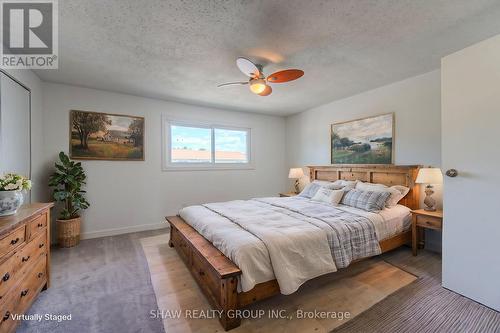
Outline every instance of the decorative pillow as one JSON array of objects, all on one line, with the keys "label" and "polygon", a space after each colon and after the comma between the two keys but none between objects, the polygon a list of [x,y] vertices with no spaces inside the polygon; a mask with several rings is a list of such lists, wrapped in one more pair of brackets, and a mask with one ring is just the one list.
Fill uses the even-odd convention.
[{"label": "decorative pillow", "polygon": [[343,188],[346,190],[353,189],[359,181],[357,180],[353,181],[345,180],[337,180],[332,183],[335,185],[340,187],[338,188]]},{"label": "decorative pillow", "polygon": [[410,188],[400,185],[396,185],[389,188],[397,190],[400,192],[400,198],[395,202],[393,206],[397,205],[398,202],[407,195],[410,190]]},{"label": "decorative pillow", "polygon": [[322,187],[329,189],[333,189],[335,190],[343,188],[345,186],[337,184],[334,182],[319,180],[315,180],[312,182],[319,185]]},{"label": "decorative pillow", "polygon": [[297,195],[300,197],[304,197],[309,199],[312,198],[321,187],[319,184],[313,182],[306,185],[304,189]]},{"label": "decorative pillow", "polygon": [[390,192],[390,196],[386,203],[386,207],[390,208],[396,206],[399,201],[409,192],[409,188],[398,185],[389,187],[385,186],[387,185],[370,183],[358,182],[355,188],[364,191]]},{"label": "decorative pillow", "polygon": [[390,192],[378,191],[364,191],[357,189],[353,189],[347,192],[346,192],[342,199],[341,203],[345,205],[365,210],[371,212],[377,212],[385,208],[386,202],[390,196]]},{"label": "decorative pillow", "polygon": [[320,188],[316,193],[311,199],[311,200],[328,203],[334,206],[337,206],[341,200],[344,194],[344,190],[333,190],[325,188]]}]

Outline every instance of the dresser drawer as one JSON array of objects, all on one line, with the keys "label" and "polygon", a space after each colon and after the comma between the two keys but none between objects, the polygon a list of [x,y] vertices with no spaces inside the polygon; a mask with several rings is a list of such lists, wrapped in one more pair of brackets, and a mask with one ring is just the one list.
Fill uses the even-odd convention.
[{"label": "dresser drawer", "polygon": [[32,220],[27,224],[27,227],[29,231],[29,238],[30,240],[37,236],[37,234],[41,232],[46,228],[47,224],[47,217],[45,213],[39,215]]},{"label": "dresser drawer", "polygon": [[17,299],[16,297],[17,293],[13,289],[6,297],[4,301],[0,303],[0,332],[11,332],[18,322],[12,318],[12,314],[16,313]]},{"label": "dresser drawer", "polygon": [[22,281],[17,289],[15,289],[15,298],[14,302],[16,302],[15,313],[24,313],[34,298],[46,283],[46,256],[44,255],[40,257],[39,256],[38,260],[32,268],[26,275]]},{"label": "dresser drawer", "polygon": [[0,240],[0,257],[10,252],[25,242],[25,226],[23,225],[23,226],[19,227],[13,231],[8,235],[1,239]]},{"label": "dresser drawer", "polygon": [[46,253],[47,243],[47,237],[46,232],[41,232],[36,238],[32,240],[20,251],[16,254],[17,260],[17,270],[22,273],[17,276],[20,277],[28,271],[32,266],[33,262],[37,261],[39,256]]},{"label": "dresser drawer", "polygon": [[18,280],[16,278],[16,274],[19,267],[18,266],[17,261],[18,259],[16,255],[11,255],[7,260],[0,264],[0,303],[5,301],[6,295],[14,286]]},{"label": "dresser drawer", "polygon": [[419,226],[434,229],[439,229],[439,231],[442,227],[442,219],[436,217],[419,215],[417,217],[417,226]]}]

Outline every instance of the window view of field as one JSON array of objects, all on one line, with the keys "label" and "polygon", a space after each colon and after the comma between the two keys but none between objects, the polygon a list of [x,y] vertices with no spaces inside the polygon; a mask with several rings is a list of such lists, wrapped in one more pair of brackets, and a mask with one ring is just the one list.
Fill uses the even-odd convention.
[{"label": "window view of field", "polygon": [[144,122],[143,118],[124,116],[111,115],[99,113],[76,111],[72,111],[71,118],[72,127],[71,138],[71,158],[102,159],[143,160],[143,135]]},{"label": "window view of field", "polygon": [[[171,163],[248,163],[247,148],[247,131],[240,131],[236,130],[204,128],[183,126],[171,125]],[[215,161],[212,161],[212,130],[213,134],[215,151]]]},{"label": "window view of field", "polygon": [[385,115],[332,125],[332,164],[388,164],[392,163],[393,127],[393,114]]}]

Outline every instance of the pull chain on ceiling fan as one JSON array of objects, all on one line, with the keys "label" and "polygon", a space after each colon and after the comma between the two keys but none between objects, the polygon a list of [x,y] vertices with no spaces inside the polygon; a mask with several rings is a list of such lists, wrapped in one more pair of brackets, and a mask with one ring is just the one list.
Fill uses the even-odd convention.
[{"label": "pull chain on ceiling fan", "polygon": [[233,85],[249,85],[250,90],[255,94],[262,96],[269,96],[272,92],[272,87],[267,83],[283,83],[298,79],[304,75],[304,71],[297,69],[289,69],[276,72],[270,75],[266,78],[263,72],[263,66],[259,64],[255,64],[251,61],[240,56],[236,61],[237,66],[241,72],[251,78],[247,81],[231,82],[218,85],[218,87]]}]

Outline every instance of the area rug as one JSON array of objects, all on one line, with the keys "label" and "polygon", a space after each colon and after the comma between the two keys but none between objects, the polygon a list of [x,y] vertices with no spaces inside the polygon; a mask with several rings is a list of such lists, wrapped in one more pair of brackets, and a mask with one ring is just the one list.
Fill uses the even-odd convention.
[{"label": "area rug", "polygon": [[[242,319],[241,326],[230,331],[235,333],[246,332],[267,332],[280,333],[305,332],[326,333],[350,320],[398,290],[415,281],[418,278],[384,261],[379,256],[358,262],[338,272],[317,278],[306,283],[296,293],[287,296],[279,295],[252,305],[248,309],[247,315],[252,318]],[[168,246],[169,233],[141,239],[142,244],[151,275],[151,279],[160,311],[154,315],[162,317],[166,333],[187,332],[224,332],[217,318],[210,315],[211,308],[195,281],[175,250]]]}]

